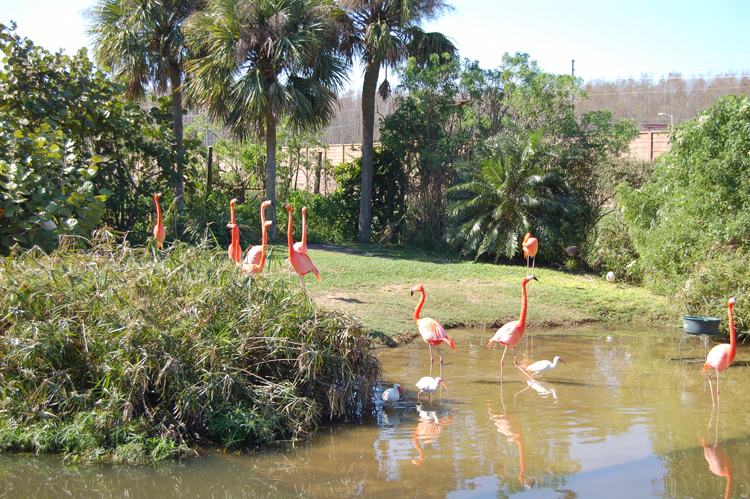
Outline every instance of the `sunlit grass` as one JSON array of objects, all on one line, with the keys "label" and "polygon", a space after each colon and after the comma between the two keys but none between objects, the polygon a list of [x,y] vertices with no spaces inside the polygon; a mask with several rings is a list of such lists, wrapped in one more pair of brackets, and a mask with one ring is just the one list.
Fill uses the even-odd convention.
[{"label": "sunlit grass", "polygon": [[[416,332],[412,316],[418,298],[410,296],[409,290],[416,284],[424,284],[427,296],[422,314],[434,318],[447,326],[496,327],[519,317],[521,298],[521,280],[526,274],[525,265],[505,265],[465,261],[415,250],[350,246],[346,252],[310,249],[309,254],[323,276],[321,284],[308,279],[308,292],[324,309],[344,310],[361,318],[369,330],[389,336]],[[670,325],[678,323],[680,314],[676,304],[666,297],[656,295],[643,288],[620,283],[610,284],[598,276],[537,267],[534,272],[539,281],[529,284],[529,304],[528,323],[532,328],[596,322],[631,322]]]}]

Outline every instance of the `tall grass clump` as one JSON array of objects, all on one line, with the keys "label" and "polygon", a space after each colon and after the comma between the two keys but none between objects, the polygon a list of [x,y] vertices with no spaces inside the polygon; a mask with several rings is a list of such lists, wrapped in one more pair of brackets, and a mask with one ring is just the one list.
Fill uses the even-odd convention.
[{"label": "tall grass clump", "polygon": [[105,232],[85,250],[62,249],[49,255],[35,249],[3,259],[0,266],[0,350],[0,450],[56,452],[81,461],[150,462],[186,454],[203,445],[254,447],[278,441],[292,441],[309,437],[322,420],[357,417],[372,408],[371,389],[381,370],[362,324],[346,314],[318,311],[307,297],[288,288],[286,278],[247,277],[231,266],[224,251],[178,244],[164,252],[118,244]]}]

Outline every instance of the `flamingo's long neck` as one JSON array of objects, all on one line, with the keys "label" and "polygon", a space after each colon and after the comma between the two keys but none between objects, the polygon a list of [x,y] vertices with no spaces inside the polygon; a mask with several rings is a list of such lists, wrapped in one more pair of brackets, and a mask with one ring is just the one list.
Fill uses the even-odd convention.
[{"label": "flamingo's long neck", "polygon": [[304,247],[305,249],[307,245],[306,242],[306,214],[304,210],[302,213],[302,237],[301,241],[303,249]]},{"label": "flamingo's long neck", "polygon": [[421,310],[422,307],[425,301],[425,292],[421,290],[421,298],[416,308],[415,307],[414,317],[415,323],[418,323]]},{"label": "flamingo's long neck", "polygon": [[234,205],[230,204],[231,219],[231,223],[234,225],[236,225],[236,221],[235,214]]},{"label": "flamingo's long neck", "polygon": [[288,212],[288,239],[289,253],[290,257],[291,257],[294,251],[293,245],[292,226],[292,218],[293,220],[292,214],[290,209]]},{"label": "flamingo's long neck", "polygon": [[522,307],[519,320],[519,326],[522,332],[523,332],[525,328],[525,324],[527,313],[527,302],[526,281],[522,285]]},{"label": "flamingo's long neck", "polygon": [[260,213],[261,225],[262,229],[265,225],[266,220],[265,215],[265,207],[262,203],[261,206]]},{"label": "flamingo's long neck", "polygon": [[157,225],[161,226],[162,224],[162,214],[158,198],[155,198],[155,201],[157,213]]},{"label": "flamingo's long neck", "polygon": [[729,359],[731,363],[735,357],[736,351],[736,335],[735,328],[733,322],[733,303],[729,303],[729,316],[730,338],[730,344]]}]

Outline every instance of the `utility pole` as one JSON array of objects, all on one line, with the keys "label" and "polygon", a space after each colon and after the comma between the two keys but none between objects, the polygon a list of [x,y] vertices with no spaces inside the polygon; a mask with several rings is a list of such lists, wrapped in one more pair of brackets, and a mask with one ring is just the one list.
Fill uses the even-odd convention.
[{"label": "utility pole", "polygon": [[[575,66],[574,68],[575,61],[576,60],[572,59],[571,66],[571,74],[574,79],[575,76]],[[571,95],[571,104],[574,104],[574,97],[575,96]]]}]

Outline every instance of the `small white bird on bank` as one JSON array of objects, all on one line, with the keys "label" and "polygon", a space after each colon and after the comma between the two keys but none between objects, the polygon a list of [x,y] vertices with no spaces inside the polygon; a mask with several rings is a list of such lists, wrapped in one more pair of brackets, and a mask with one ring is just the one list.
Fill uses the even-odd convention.
[{"label": "small white bird on bank", "polygon": [[431,403],[431,394],[435,392],[439,389],[439,385],[442,385],[448,392],[447,386],[443,382],[441,378],[423,377],[415,384],[419,389],[418,400],[421,404],[420,394],[423,392],[430,394],[428,399]]},{"label": "small white bird on bank", "polygon": [[545,373],[554,369],[558,366],[558,362],[562,362],[562,363],[567,365],[559,356],[555,356],[552,362],[545,360],[539,361],[532,364],[525,368],[527,372],[531,373],[532,377],[537,374],[542,373],[545,378]]},{"label": "small white bird on bank", "polygon": [[606,280],[611,284],[613,284],[613,282],[615,279],[615,274],[613,271],[609,271],[606,276]]},{"label": "small white bird on bank", "polygon": [[400,397],[400,393],[404,395],[404,391],[398,383],[397,383],[392,386],[394,387],[388,389],[383,392],[382,397],[384,401],[386,406],[389,404],[394,405],[398,401]]}]

